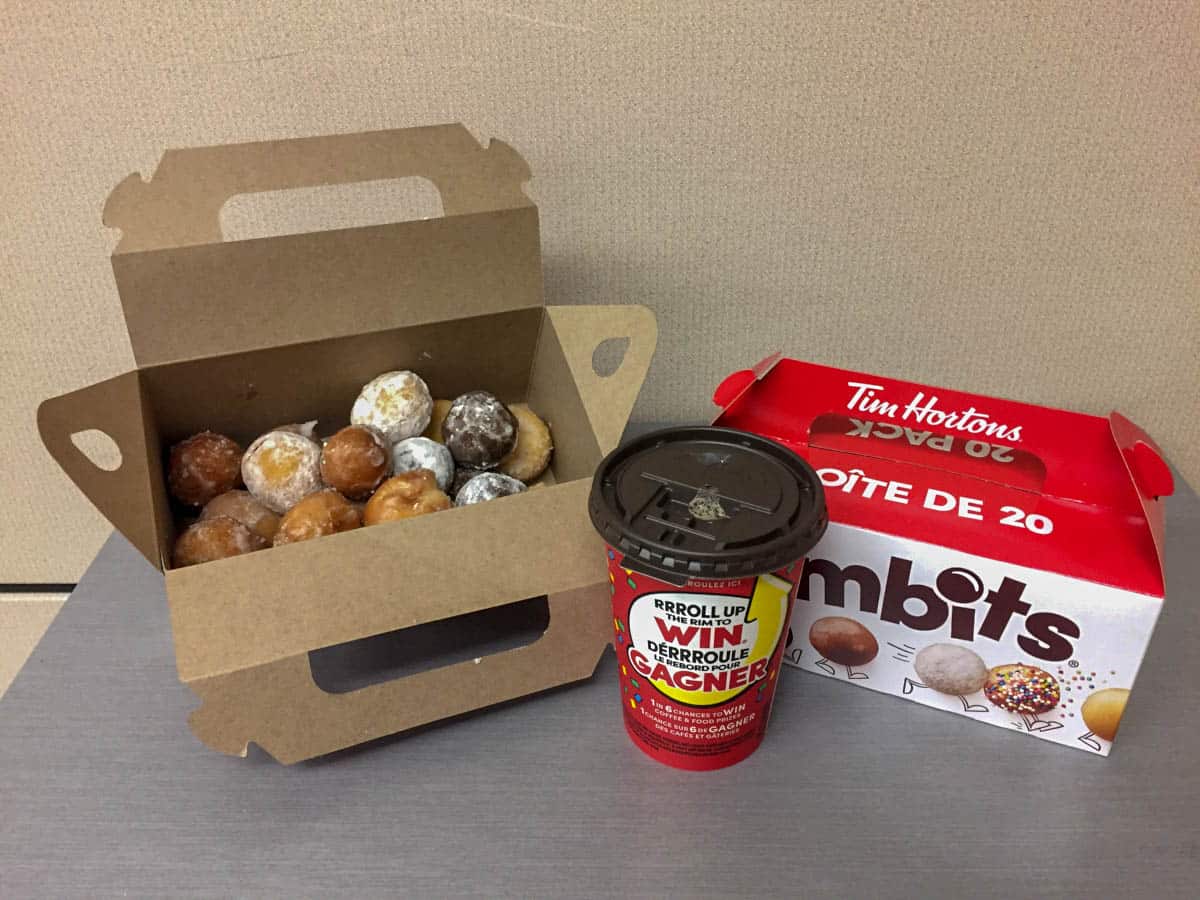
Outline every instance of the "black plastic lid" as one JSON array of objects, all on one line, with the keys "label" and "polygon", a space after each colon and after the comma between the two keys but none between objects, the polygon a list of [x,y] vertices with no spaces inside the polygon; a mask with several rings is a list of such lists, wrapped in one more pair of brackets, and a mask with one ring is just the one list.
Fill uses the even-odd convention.
[{"label": "black plastic lid", "polygon": [[783,446],[758,435],[726,428],[696,426],[664,429],[639,438],[609,454],[598,467],[589,498],[589,514],[594,525],[608,544],[624,554],[623,566],[678,585],[690,578],[732,579],[755,576],[778,570],[805,556],[822,536],[828,523],[823,486],[810,464]]}]

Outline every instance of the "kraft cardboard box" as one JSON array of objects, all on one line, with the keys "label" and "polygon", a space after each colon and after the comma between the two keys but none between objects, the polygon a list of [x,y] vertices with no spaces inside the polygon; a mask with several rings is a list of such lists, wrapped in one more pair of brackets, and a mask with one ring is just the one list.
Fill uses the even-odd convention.
[{"label": "kraft cardboard box", "polygon": [[1151,439],[1118,413],[1103,417],[1051,409],[774,357],[728,378],[717,391],[718,424],[761,433],[788,445],[811,461],[825,486],[830,518],[829,531],[805,561],[785,661],[800,668],[1096,754],[1107,755],[1163,602],[1163,503],[1173,488],[1171,473]]},{"label": "kraft cardboard box", "polygon": [[[608,642],[609,602],[603,549],[586,516],[586,499],[593,467],[617,443],[653,355],[657,329],[652,313],[640,306],[544,307],[538,212],[521,188],[531,172],[515,151],[497,140],[483,149],[461,124],[168,151],[149,180],[131,174],[108,198],[103,221],[123,233],[111,260],[138,369],[42,403],[37,415],[44,445],[78,486],[165,577],[179,675],[202,699],[189,722],[204,744],[242,756],[252,741],[286,764],[591,675]],[[414,369],[440,398],[484,387],[508,402],[526,402],[550,423],[557,447],[544,486],[514,497],[177,570],[166,565],[176,532],[163,478],[164,452],[172,443],[207,427],[245,443],[277,424],[318,419],[323,434],[342,427],[362,383],[392,369]],[[342,693],[329,693],[313,682],[310,651],[546,595],[550,622],[543,636],[526,646]],[[413,176],[430,179],[442,195],[444,218],[227,242],[218,226],[221,206],[238,194]],[[71,438],[93,428],[110,436],[120,450],[121,464],[110,472],[95,466]],[[628,339],[617,371],[601,376],[592,363],[595,350],[610,339]]]}]

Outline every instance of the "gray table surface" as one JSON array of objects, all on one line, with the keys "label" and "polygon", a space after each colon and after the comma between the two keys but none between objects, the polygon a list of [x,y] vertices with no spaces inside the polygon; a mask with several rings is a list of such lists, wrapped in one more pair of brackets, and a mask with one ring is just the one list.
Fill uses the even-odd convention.
[{"label": "gray table surface", "polygon": [[1200,721],[1194,711],[1200,642],[1200,500],[1184,485],[1168,506],[1168,599],[1112,756],[1106,760],[793,669],[782,679],[770,735],[750,760],[718,773],[691,775],[656,765],[633,748],[621,729],[611,653],[589,682],[296,766],[283,768],[258,751],[244,760],[214,754],[194,740],[184,722],[196,699],[176,680],[162,580],[120,537],[110,539],[0,705],[0,897],[201,896],[757,896],[852,897],[1197,896],[1200,891]]}]

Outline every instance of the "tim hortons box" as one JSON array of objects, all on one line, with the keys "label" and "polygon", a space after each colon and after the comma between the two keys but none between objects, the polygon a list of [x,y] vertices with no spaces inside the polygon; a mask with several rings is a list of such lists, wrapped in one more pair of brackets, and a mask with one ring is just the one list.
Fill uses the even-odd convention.
[{"label": "tim hortons box", "polygon": [[1163,498],[1173,491],[1172,475],[1153,441],[1122,415],[1094,416],[975,395],[773,356],[724,380],[713,398],[722,409],[716,424],[762,433],[796,450],[817,469],[826,491],[831,526],[804,564],[785,660],[800,668],[1096,754],[1108,755],[1163,601]]}]

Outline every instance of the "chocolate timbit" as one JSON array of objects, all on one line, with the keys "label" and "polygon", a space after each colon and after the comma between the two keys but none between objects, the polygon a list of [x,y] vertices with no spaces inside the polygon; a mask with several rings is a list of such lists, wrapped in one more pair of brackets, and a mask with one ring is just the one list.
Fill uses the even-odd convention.
[{"label": "chocolate timbit", "polygon": [[457,464],[471,468],[488,469],[493,468],[516,447],[518,426],[516,417],[496,396],[484,391],[474,391],[463,395],[454,400],[442,424],[443,437]]},{"label": "chocolate timbit", "polygon": [[391,456],[387,442],[375,429],[361,425],[350,425],[337,432],[325,442],[320,462],[320,471],[324,483],[337,490],[348,498],[357,500],[366,499],[391,472]]},{"label": "chocolate timbit", "polygon": [[828,616],[816,620],[810,628],[809,639],[812,646],[824,658],[832,662],[847,666],[863,666],[875,659],[879,650],[879,645],[874,635],[863,625],[851,618],[839,616]]},{"label": "chocolate timbit", "polygon": [[238,521],[227,516],[214,516],[199,520],[187,528],[177,539],[172,554],[173,567],[179,568],[236,556],[268,547],[268,542]]},{"label": "chocolate timbit", "polygon": [[529,489],[522,481],[497,472],[483,472],[468,480],[455,495],[455,506],[467,506],[523,492]]},{"label": "chocolate timbit", "polygon": [[167,481],[170,493],[178,501],[188,506],[199,507],[215,497],[236,487],[240,481],[240,469],[243,449],[229,437],[209,431],[202,431],[174,445],[169,452]]},{"label": "chocolate timbit", "polygon": [[275,546],[304,541],[359,528],[362,524],[362,516],[357,507],[332,488],[327,488],[308,495],[295,504],[283,517],[274,540]]},{"label": "chocolate timbit", "polygon": [[408,437],[420,435],[429,424],[433,406],[432,398],[425,382],[414,372],[402,370],[382,373],[364,386],[354,404],[350,416],[351,424],[372,426],[391,444]]},{"label": "chocolate timbit", "polygon": [[426,469],[418,469],[396,475],[384,482],[367,503],[364,512],[364,524],[369,526],[418,516],[448,509],[453,505],[449,497],[439,489],[434,474]]}]

